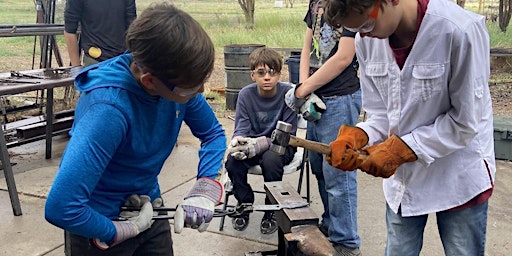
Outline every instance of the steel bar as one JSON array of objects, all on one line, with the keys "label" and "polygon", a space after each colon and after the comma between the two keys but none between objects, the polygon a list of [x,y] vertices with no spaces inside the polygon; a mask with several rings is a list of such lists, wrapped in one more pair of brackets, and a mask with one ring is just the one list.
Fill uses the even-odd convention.
[{"label": "steel bar", "polygon": [[31,36],[54,35],[62,35],[64,32],[64,24],[21,24],[19,25],[0,25],[0,37],[10,37]]}]

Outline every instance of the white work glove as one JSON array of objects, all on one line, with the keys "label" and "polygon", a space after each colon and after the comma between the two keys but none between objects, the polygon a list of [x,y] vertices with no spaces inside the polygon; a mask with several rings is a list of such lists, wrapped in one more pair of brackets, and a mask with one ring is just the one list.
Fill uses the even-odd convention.
[{"label": "white work glove", "polygon": [[209,178],[199,178],[183,201],[183,202],[178,205],[174,218],[174,232],[180,234],[185,226],[196,229],[200,232],[204,232],[207,228],[213,217],[215,206],[220,203],[223,189],[221,184],[217,181]]},{"label": "white work glove", "polygon": [[[139,209],[145,202],[150,200],[149,196],[145,195],[141,195],[133,194],[127,198],[124,204],[124,206],[132,208]],[[120,220],[126,220],[132,217],[138,216],[140,214],[140,210],[126,210],[120,212],[119,217]],[[163,206],[163,201],[160,197],[153,200],[152,205],[153,209],[158,208]],[[158,211],[154,211],[152,216],[156,216],[158,215]]]},{"label": "white work glove", "polygon": [[233,157],[238,160],[245,160],[247,157],[245,153],[238,150],[237,146],[242,145],[239,141],[240,138],[244,138],[241,136],[235,136],[230,142],[228,146],[227,153],[227,155],[231,155]]},{"label": "white work glove", "polygon": [[[135,237],[140,233],[150,228],[154,221],[152,220],[153,216],[153,208],[149,196],[142,195],[139,199],[140,210],[137,215],[133,214],[135,216],[130,217],[125,221],[113,221],[116,231],[116,235],[113,243],[109,245],[105,242],[98,239],[97,238],[93,239],[93,243],[101,250],[105,250],[116,245],[121,243],[127,239]],[[135,203],[137,203],[135,197],[133,197]],[[124,215],[131,215],[126,212]],[[127,200],[130,200],[130,196]]]},{"label": "white work glove", "polygon": [[295,90],[302,84],[298,84],[298,85],[288,90],[288,91],[285,95],[285,101],[286,105],[296,113],[299,114],[300,112],[301,107],[303,106],[306,101],[306,98],[297,98],[295,95]]},{"label": "white work glove", "polygon": [[260,154],[269,149],[271,142],[269,137],[261,136],[256,138],[236,137],[232,140],[232,144],[236,138],[237,145],[231,147],[231,143],[227,151],[231,156],[238,160],[244,160],[248,158],[251,158],[255,156]]},{"label": "white work glove", "polygon": [[81,71],[82,71],[84,67],[81,65],[77,66],[75,66],[71,67],[69,73],[71,77],[76,78]]},{"label": "white work glove", "polygon": [[315,121],[320,119],[322,115],[322,113],[326,111],[326,107],[325,103],[315,94],[313,93],[308,96],[308,97],[304,104],[302,105],[300,109],[300,113],[305,120],[310,121]]}]

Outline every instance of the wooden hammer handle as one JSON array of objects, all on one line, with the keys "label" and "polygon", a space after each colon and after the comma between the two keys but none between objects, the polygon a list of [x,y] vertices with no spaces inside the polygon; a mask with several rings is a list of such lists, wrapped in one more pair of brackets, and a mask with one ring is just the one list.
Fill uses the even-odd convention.
[{"label": "wooden hammer handle", "polygon": [[[358,158],[360,161],[361,162],[365,160],[367,160],[365,159],[369,156],[368,155],[360,153],[361,152],[357,152],[358,154]],[[347,149],[346,152],[349,151],[349,152],[353,152],[355,151],[351,149]],[[346,157],[346,153],[345,153],[342,160]],[[359,168],[359,165],[356,167]]]},{"label": "wooden hammer handle", "polygon": [[[318,142],[308,140],[296,137],[297,136],[290,135],[289,145],[295,147],[301,147],[305,149],[311,150],[319,153],[327,155],[331,155],[331,150],[330,145]],[[359,153],[359,157],[358,158],[364,161],[368,156],[368,155],[363,154]]]},{"label": "wooden hammer handle", "polygon": [[289,145],[293,147],[302,147],[306,149],[314,151],[322,154],[329,155],[331,154],[331,149],[329,145],[322,143],[308,140],[296,137],[297,136],[290,135]]}]

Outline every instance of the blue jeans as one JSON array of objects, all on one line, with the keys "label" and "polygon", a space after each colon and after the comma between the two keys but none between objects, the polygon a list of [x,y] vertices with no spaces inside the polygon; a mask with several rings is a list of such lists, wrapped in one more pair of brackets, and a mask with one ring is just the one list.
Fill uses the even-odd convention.
[{"label": "blue jeans", "polygon": [[[317,178],[320,195],[324,206],[324,212],[322,215],[322,225],[328,229],[329,238],[332,243],[339,244],[349,248],[360,248],[360,239],[357,232],[357,171],[346,172],[339,170],[329,165],[326,161],[323,155],[315,152],[309,151],[310,161],[312,172]],[[308,122],[306,137],[310,140],[317,141],[323,143],[330,143],[336,139],[339,128],[342,124],[352,125],[356,124],[361,110],[361,93],[359,89],[355,94],[340,96],[328,97],[322,98],[327,108],[323,114],[321,119],[317,121]]]},{"label": "blue jeans", "polygon": [[[485,251],[488,201],[465,209],[453,211],[445,211],[436,213],[438,229],[444,250],[446,256],[454,256],[458,255],[471,256],[483,256]],[[423,244],[423,235],[425,226],[427,222],[428,215],[415,216],[411,217],[402,217],[400,211],[396,215],[387,204],[386,209],[387,237],[387,244],[385,252],[385,256],[396,256],[394,255],[406,256],[419,255]]]}]

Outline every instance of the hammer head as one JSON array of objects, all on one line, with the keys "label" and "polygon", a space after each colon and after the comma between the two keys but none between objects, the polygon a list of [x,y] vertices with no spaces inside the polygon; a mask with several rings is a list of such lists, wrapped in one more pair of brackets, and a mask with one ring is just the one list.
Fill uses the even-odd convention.
[{"label": "hammer head", "polygon": [[290,140],[290,132],[292,128],[292,125],[288,123],[282,121],[278,121],[276,125],[276,129],[272,132],[271,139],[272,144],[269,149],[282,156],[285,152]]}]

